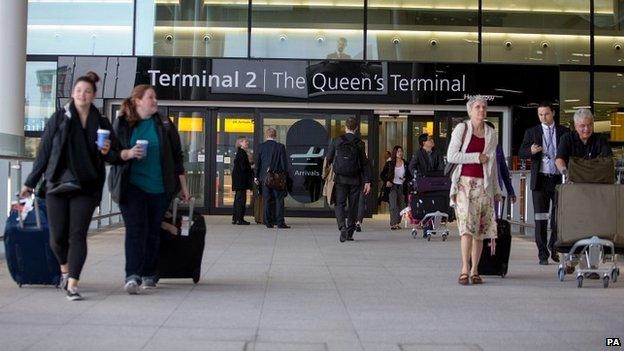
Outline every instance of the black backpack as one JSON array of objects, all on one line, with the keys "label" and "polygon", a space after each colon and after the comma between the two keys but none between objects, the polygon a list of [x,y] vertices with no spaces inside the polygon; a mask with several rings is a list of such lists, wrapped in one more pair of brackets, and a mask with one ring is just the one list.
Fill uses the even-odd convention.
[{"label": "black backpack", "polygon": [[355,176],[359,174],[361,170],[360,151],[358,147],[359,137],[349,142],[344,134],[341,138],[341,142],[336,148],[336,152],[333,163],[333,170],[336,175],[347,176]]}]

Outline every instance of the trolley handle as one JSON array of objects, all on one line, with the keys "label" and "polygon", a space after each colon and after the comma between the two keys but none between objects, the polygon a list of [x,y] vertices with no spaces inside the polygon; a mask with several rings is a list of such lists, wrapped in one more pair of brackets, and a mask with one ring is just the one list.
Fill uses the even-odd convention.
[{"label": "trolley handle", "polygon": [[33,203],[33,210],[35,211],[36,229],[39,230],[41,229],[41,220],[40,216],[38,200],[36,196],[32,193],[29,197],[21,198],[18,193],[16,196],[18,200],[17,207],[16,207],[19,226],[22,230],[24,227],[24,220],[21,213],[23,209],[20,208],[20,203],[22,199],[26,199],[27,201],[32,199]]}]

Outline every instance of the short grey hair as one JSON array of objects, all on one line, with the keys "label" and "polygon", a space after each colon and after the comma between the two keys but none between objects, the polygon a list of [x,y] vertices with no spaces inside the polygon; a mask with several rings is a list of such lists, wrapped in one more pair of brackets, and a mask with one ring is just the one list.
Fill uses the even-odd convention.
[{"label": "short grey hair", "polygon": [[574,114],[573,119],[575,123],[579,122],[584,119],[586,118],[590,118],[593,120],[594,117],[592,112],[591,111],[591,110],[584,108],[580,108],[582,109],[578,109]]},{"label": "short grey hair", "polygon": [[476,102],[480,102],[484,103],[487,108],[488,103],[486,98],[484,96],[480,95],[474,95],[469,98],[466,104],[467,112],[469,113],[473,106]]}]

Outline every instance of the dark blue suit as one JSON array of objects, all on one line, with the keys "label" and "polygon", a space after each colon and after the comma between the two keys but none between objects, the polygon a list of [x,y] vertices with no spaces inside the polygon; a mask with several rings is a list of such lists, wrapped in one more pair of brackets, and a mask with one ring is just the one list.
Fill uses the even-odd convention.
[{"label": "dark blue suit", "polygon": [[[266,225],[285,225],[284,214],[284,199],[286,195],[286,191],[280,191],[268,188],[264,183],[267,173],[269,169],[273,171],[288,174],[286,149],[284,145],[273,140],[268,140],[259,145],[256,154],[256,177],[262,184],[262,189],[264,208],[264,219]],[[275,202],[275,217],[272,216],[270,204],[272,200]],[[274,218],[276,223],[272,223],[271,218]]]}]

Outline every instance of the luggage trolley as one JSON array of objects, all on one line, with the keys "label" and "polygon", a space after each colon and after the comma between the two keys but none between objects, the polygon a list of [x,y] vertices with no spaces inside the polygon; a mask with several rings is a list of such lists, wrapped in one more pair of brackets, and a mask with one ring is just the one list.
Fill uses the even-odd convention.
[{"label": "luggage trolley", "polygon": [[[554,247],[563,259],[558,266],[557,276],[560,281],[564,281],[566,274],[575,274],[578,288],[582,287],[585,278],[598,275],[602,280],[604,289],[608,287],[611,282],[617,282],[620,272],[617,262],[624,250],[624,246],[620,235],[621,227],[617,214],[621,212],[621,198],[624,194],[624,186],[615,184],[571,183],[564,175],[562,184],[557,187],[558,199],[557,215],[558,229],[558,240]],[[579,203],[592,205],[585,207],[582,215],[576,210]]]},{"label": "luggage trolley", "polygon": [[449,234],[446,223],[453,222],[455,214],[449,203],[449,195],[451,183],[449,178],[437,175],[433,176],[419,176],[415,173],[409,198],[409,207],[405,209],[410,223],[413,226],[411,234],[414,239],[418,236],[418,230],[422,229],[423,237],[430,241],[432,236],[436,235],[440,235],[445,242]]},{"label": "luggage trolley", "polygon": [[594,236],[589,239],[578,240],[572,247],[569,252],[563,254],[564,258],[563,262],[559,265],[557,273],[559,280],[564,281],[565,274],[572,274],[575,270],[575,266],[579,266],[576,270],[577,287],[582,288],[585,274],[597,274],[601,276],[604,288],[608,288],[610,282],[616,283],[621,271],[617,265],[617,255],[613,241],[602,239],[596,236]]}]

